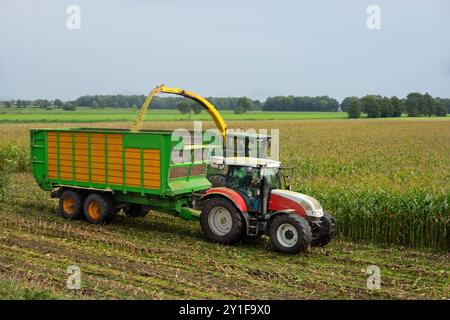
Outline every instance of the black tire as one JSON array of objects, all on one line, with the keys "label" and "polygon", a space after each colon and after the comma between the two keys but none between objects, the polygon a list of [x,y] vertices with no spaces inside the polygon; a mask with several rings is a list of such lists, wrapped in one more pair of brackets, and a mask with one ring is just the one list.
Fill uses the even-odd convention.
[{"label": "black tire", "polygon": [[337,222],[335,217],[326,212],[325,211],[323,216],[320,220],[320,225],[321,223],[320,229],[318,233],[311,243],[311,246],[324,246],[328,244],[334,237],[336,232],[336,228]]},{"label": "black tire", "polygon": [[212,175],[208,176],[208,179],[211,183],[213,188],[214,187],[224,187],[225,185],[225,176],[223,175],[218,174],[216,175]]},{"label": "black tire", "polygon": [[123,210],[124,212],[127,217],[142,217],[146,216],[149,212],[150,211],[150,207],[145,205],[135,204],[130,204],[123,208]]},{"label": "black tire", "polygon": [[[284,253],[296,254],[307,249],[311,243],[312,237],[311,229],[307,220],[304,218],[295,214],[282,214],[274,217],[270,225],[268,232],[273,249],[276,251]],[[297,231],[297,238],[293,245],[288,245],[278,238],[278,233],[280,227],[280,236],[288,240],[295,239],[295,231],[291,229],[293,228]],[[291,227],[284,232],[282,228],[286,228],[286,225]]]},{"label": "black tire", "polygon": [[97,193],[91,193],[86,199],[84,206],[84,214],[87,221],[93,224],[105,224],[109,223],[113,220],[115,216],[114,212],[115,208],[112,198],[108,195],[105,195]]},{"label": "black tire", "polygon": [[[244,229],[245,223],[241,213],[234,205],[232,202],[222,197],[213,197],[213,198],[206,200],[201,212],[200,221],[201,227],[203,232],[209,240],[219,243],[226,244],[232,244],[241,240],[244,234]],[[217,233],[214,229],[213,222],[210,223],[213,217],[214,212],[220,212],[220,208],[224,208],[230,213],[231,219],[231,225],[230,229],[223,234]]]},{"label": "black tire", "polygon": [[65,189],[61,194],[59,198],[59,209],[60,213],[63,218],[72,220],[81,219],[83,212],[83,201],[84,199],[81,193],[71,189]]}]

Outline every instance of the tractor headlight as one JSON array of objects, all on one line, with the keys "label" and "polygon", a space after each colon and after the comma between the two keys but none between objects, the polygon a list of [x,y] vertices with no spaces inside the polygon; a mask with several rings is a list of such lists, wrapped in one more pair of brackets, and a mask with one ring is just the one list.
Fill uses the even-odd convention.
[{"label": "tractor headlight", "polygon": [[307,216],[311,217],[320,218],[323,216],[323,210],[320,204],[315,198],[308,196],[304,195],[304,198],[302,204],[307,214]]},{"label": "tractor headlight", "polygon": [[321,207],[320,209],[310,210],[308,211],[307,209],[307,215],[311,217],[320,218],[323,216],[323,210]]}]

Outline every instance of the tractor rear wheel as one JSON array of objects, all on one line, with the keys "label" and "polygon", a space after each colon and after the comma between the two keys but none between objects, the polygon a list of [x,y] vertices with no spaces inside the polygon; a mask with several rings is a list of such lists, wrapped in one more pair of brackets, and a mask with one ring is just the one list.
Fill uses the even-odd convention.
[{"label": "tractor rear wheel", "polygon": [[202,230],[208,239],[215,242],[226,244],[231,244],[240,241],[244,234],[244,223],[243,218],[239,210],[227,199],[220,197],[215,197],[208,200],[206,200],[201,212],[200,218],[200,222]]},{"label": "tractor rear wheel", "polygon": [[129,204],[129,205],[123,208],[123,210],[127,217],[142,217],[146,216],[149,212],[150,208],[149,207],[145,205],[135,204]]},{"label": "tractor rear wheel", "polygon": [[304,218],[295,214],[281,214],[283,215],[276,216],[270,224],[268,233],[274,250],[280,252],[294,254],[304,251],[309,247],[312,237],[311,229],[307,220]]},{"label": "tractor rear wheel", "polygon": [[97,193],[91,193],[87,198],[84,204],[84,212],[86,220],[93,224],[105,224],[111,222],[115,216],[114,212],[115,208],[112,198],[110,196]]},{"label": "tractor rear wheel", "polygon": [[336,232],[336,218],[325,211],[323,216],[320,220],[320,229],[315,236],[311,243],[312,246],[324,246],[326,245],[333,239]]},{"label": "tractor rear wheel", "polygon": [[78,219],[82,216],[83,210],[83,197],[81,193],[70,189],[65,189],[61,194],[59,198],[59,209],[60,213],[63,218],[73,220]]}]

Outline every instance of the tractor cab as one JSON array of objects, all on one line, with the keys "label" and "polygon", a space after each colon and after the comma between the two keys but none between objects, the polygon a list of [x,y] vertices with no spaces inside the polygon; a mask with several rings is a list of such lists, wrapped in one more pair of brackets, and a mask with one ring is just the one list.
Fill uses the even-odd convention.
[{"label": "tractor cab", "polygon": [[232,158],[226,158],[222,163],[226,164],[228,168],[225,178],[225,187],[235,190],[242,196],[247,205],[248,212],[253,213],[258,213],[267,211],[267,207],[268,197],[272,189],[277,189],[281,188],[281,184],[279,172],[280,162],[268,159],[253,158],[245,157],[234,157]]},{"label": "tractor cab", "polygon": [[243,236],[254,238],[266,233],[275,249],[282,252],[293,253],[305,250],[309,245],[324,245],[330,242],[336,231],[336,219],[331,215],[323,210],[319,202],[313,197],[297,192],[281,189],[280,168],[280,162],[270,159],[246,157],[211,157],[211,164],[221,167],[226,170],[224,186],[211,188],[204,193],[201,199],[203,205],[200,218],[202,229],[209,238],[219,243],[232,243],[237,241]]}]

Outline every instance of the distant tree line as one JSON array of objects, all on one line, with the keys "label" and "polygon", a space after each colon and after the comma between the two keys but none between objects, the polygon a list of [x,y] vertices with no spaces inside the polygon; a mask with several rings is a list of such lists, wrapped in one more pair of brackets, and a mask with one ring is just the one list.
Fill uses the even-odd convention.
[{"label": "distant tree line", "polygon": [[[444,116],[450,112],[450,99],[434,98],[427,93],[423,94],[414,92],[403,99],[395,97],[386,97],[378,95],[367,95],[361,98],[355,97],[347,97],[340,104],[336,99],[326,96],[309,97],[305,96],[282,96],[268,97],[265,102],[244,97],[206,97],[218,110],[232,110],[238,114],[253,110],[272,111],[306,111],[325,112],[343,111],[347,112],[350,118],[358,118],[365,115],[370,118],[389,117],[399,117],[403,114],[413,117],[418,116]],[[87,95],[80,97],[73,101],[64,102],[60,99],[50,100],[45,99],[0,101],[0,105],[7,107],[17,107],[21,108],[30,106],[50,109],[59,108],[66,110],[75,110],[77,106],[83,107],[100,108],[110,107],[115,108],[139,108],[147,97],[143,95]],[[199,113],[204,109],[194,101],[181,97],[153,97],[151,109],[178,109],[182,114],[192,113]]]},{"label": "distant tree line", "polygon": [[[242,114],[248,111],[253,110],[262,110],[257,104],[256,106],[254,101],[247,97],[242,97],[240,98],[233,98],[233,103],[232,107],[234,111],[234,113],[238,114]],[[201,105],[192,100],[187,99],[183,99],[176,104],[178,111],[183,114],[188,114],[192,112],[198,114],[204,109]],[[211,101],[214,99],[220,99],[217,101],[221,101],[220,98],[207,99],[214,104],[216,108],[223,110],[227,109],[220,107],[216,104]],[[229,100],[221,100],[224,101],[231,101]]]},{"label": "distant tree line", "polygon": [[267,98],[263,105],[262,110],[265,111],[318,111],[316,112],[325,111],[337,111],[339,107],[339,103],[336,99],[328,97],[328,96],[310,97],[305,96],[301,97],[287,96],[276,96]]},{"label": "distant tree line", "polygon": [[407,95],[406,99],[400,99],[394,96],[390,98],[377,95],[367,95],[361,98],[355,97],[348,97],[343,100],[340,106],[341,110],[348,113],[349,118],[358,118],[362,116],[362,114],[366,114],[368,118],[375,118],[398,117],[405,113],[410,117],[425,116],[446,116],[449,111],[450,113],[450,99],[433,98],[430,94],[427,93],[423,94],[414,92]]},{"label": "distant tree line", "polygon": [[[17,107],[21,108],[30,106],[44,108],[61,108],[67,110],[74,110],[76,106],[96,108],[137,108],[141,107],[145,100],[146,96],[142,95],[89,95],[82,96],[73,101],[64,102],[59,99],[51,100],[44,99],[30,100],[24,100],[6,101],[0,102],[0,104],[6,107]],[[242,113],[250,111],[262,110],[262,104],[259,100],[255,100],[245,97],[237,98],[239,97],[207,97],[206,99],[212,103],[218,110],[233,110],[237,113]],[[204,109],[194,101],[183,97],[153,97],[151,109],[174,109],[183,110],[182,113],[188,113],[192,112],[199,113]]]},{"label": "distant tree line", "polygon": [[[139,107],[143,104],[146,96],[142,95],[93,95],[89,96],[82,96],[75,100],[75,103],[80,106],[97,108],[106,107],[120,108]],[[153,97],[151,109],[179,109],[180,103],[184,111],[191,110],[195,103],[194,101],[181,97]],[[224,110],[236,110],[239,106],[239,100],[242,98],[230,97],[224,97],[222,98],[212,97],[205,98],[212,103],[217,109]],[[262,110],[262,103],[258,100],[254,100],[244,97],[249,103],[248,110]],[[195,109],[201,113],[202,108],[198,109]]]},{"label": "distant tree line", "polygon": [[5,108],[14,107],[20,108],[31,107],[45,108],[48,109],[59,108],[70,111],[76,110],[76,101],[69,101],[63,102],[62,100],[58,99],[53,100],[43,99],[30,100],[18,99],[19,100],[4,101],[0,102],[0,106],[7,107]]}]

